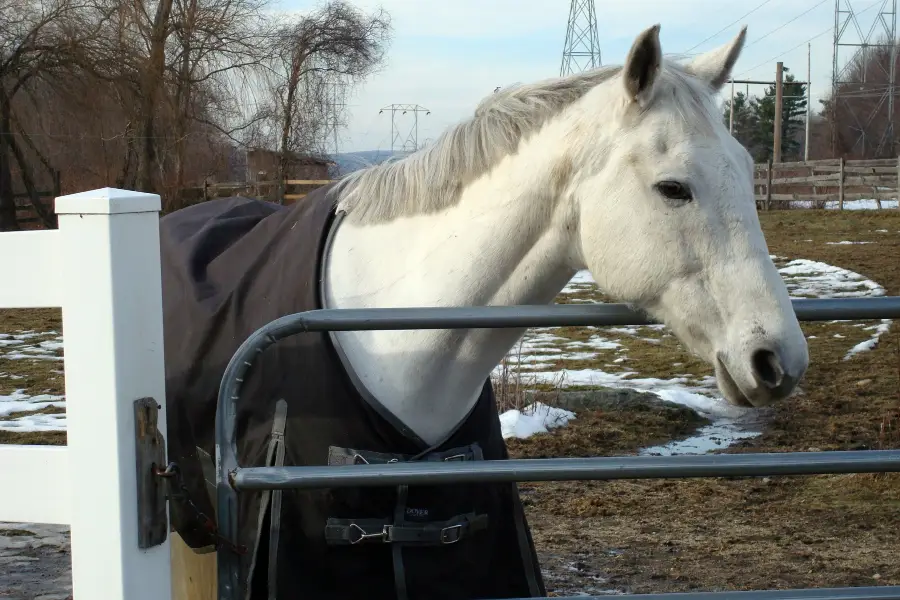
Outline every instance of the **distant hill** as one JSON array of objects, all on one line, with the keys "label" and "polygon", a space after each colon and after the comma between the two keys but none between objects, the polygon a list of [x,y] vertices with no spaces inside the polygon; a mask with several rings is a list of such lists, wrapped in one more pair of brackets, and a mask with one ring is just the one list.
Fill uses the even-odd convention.
[{"label": "distant hill", "polygon": [[360,169],[369,166],[381,163],[393,157],[402,157],[404,153],[387,150],[369,150],[367,151],[360,151],[343,153],[339,153],[330,157],[337,164],[336,171],[332,176],[339,177]]}]

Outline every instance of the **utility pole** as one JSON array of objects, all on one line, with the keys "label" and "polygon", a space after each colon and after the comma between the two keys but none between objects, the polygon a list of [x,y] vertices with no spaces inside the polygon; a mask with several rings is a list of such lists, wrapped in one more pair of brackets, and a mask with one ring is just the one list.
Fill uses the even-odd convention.
[{"label": "utility pole", "polygon": [[[805,134],[804,155],[804,162],[809,162],[810,131],[811,107],[811,87],[810,83],[807,83],[807,95],[806,118]],[[811,83],[811,44],[808,42],[808,68],[807,81]]]},{"label": "utility pole", "polygon": [[783,97],[783,63],[779,61],[776,66],[775,101],[774,129],[773,142],[773,163],[781,163],[782,129]]},{"label": "utility pole", "polygon": [[[894,156],[894,97],[896,93],[897,32],[898,0],[882,0],[864,3],[870,6],[857,11],[863,0],[835,0],[831,107],[832,158],[844,152],[875,158]],[[887,59],[885,65],[872,67],[872,59],[880,54]],[[837,142],[839,125],[844,148],[838,153]],[[861,22],[860,15],[876,6],[878,11],[870,14]],[[859,64],[866,65],[861,69],[856,68]]]},{"label": "utility pole", "polygon": [[329,141],[333,143],[333,153],[337,155],[339,148],[339,132],[341,127],[345,125],[342,118],[346,105],[344,101],[346,94],[346,83],[343,79],[335,78],[327,83],[327,92],[330,96],[327,101],[325,120],[325,138],[322,149],[326,149]]},{"label": "utility pole", "polygon": [[734,89],[735,83],[733,79],[731,82],[731,97],[730,104],[729,127],[729,131],[733,136],[734,128],[734,103],[735,93]]},{"label": "utility pole", "polygon": [[[385,111],[390,111],[391,115],[391,152],[395,152],[395,146],[399,143],[401,152],[414,152],[419,149],[418,140],[418,117],[420,112],[430,115],[430,110],[417,104],[392,104],[379,110],[380,115]],[[413,113],[413,124],[406,137],[406,139],[401,141],[400,131],[397,125],[397,113],[404,114]]]},{"label": "utility pole", "polygon": [[[731,79],[726,82],[732,84],[732,104],[730,129],[733,135],[733,113],[734,93],[733,88],[734,84],[747,84],[747,89],[745,98],[749,98],[749,85],[757,85],[776,86],[776,100],[775,129],[774,134],[777,138],[781,137],[782,126],[781,122],[783,109],[777,107],[783,105],[783,86],[781,76],[783,72],[783,64],[778,62],[778,67],[777,76],[775,81],[756,80],[741,80]],[[775,144],[773,149],[779,158],[781,155],[780,150],[781,146],[780,141]],[[809,81],[792,81],[791,84],[804,85],[809,85]],[[806,97],[809,100],[809,91],[806,96],[786,96],[789,98],[802,98]],[[807,111],[809,114],[809,101],[807,103]]]}]

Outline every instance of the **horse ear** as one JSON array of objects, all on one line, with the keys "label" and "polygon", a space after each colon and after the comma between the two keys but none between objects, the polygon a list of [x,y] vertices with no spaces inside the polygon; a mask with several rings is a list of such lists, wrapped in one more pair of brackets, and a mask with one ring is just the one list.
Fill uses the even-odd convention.
[{"label": "horse ear", "polygon": [[629,99],[642,104],[651,96],[654,84],[662,62],[662,55],[659,37],[660,24],[656,24],[640,33],[634,42],[626,59],[623,69],[623,78],[625,89]]},{"label": "horse ear", "polygon": [[713,50],[700,55],[686,65],[686,71],[708,82],[714,91],[719,91],[731,76],[732,70],[738,59],[743,48],[746,36],[747,27],[745,25],[732,41]]}]

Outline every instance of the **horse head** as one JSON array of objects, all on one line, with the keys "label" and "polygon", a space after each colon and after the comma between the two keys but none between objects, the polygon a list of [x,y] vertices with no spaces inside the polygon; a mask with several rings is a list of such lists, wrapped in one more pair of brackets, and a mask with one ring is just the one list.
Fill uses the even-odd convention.
[{"label": "horse head", "polygon": [[757,214],[753,186],[753,161],[745,148],[728,133],[714,98],[730,76],[745,41],[746,27],[731,42],[682,65],[663,60],[657,25],[639,34],[619,72],[584,95],[564,114],[572,176],[566,192],[577,222],[576,253],[604,292],[617,301],[632,303],[668,326],[688,349],[714,366],[720,391],[732,404],[761,407],[789,396],[808,367],[808,348],[784,284],[770,256]]}]

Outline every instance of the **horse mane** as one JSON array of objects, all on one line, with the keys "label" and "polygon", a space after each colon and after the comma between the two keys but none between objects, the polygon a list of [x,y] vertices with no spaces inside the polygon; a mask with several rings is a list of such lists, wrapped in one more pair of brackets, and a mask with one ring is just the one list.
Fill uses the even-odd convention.
[{"label": "horse mane", "polygon": [[[512,86],[489,95],[479,103],[472,118],[458,124],[443,133],[434,143],[399,160],[382,163],[348,174],[330,191],[338,208],[347,212],[348,221],[365,224],[384,223],[400,216],[432,213],[454,205],[465,187],[486,173],[507,156],[516,152],[521,141],[535,133],[546,123],[598,85],[609,80],[621,71],[622,66],[603,67],[572,75]],[[686,122],[689,116],[702,128],[710,117],[709,92],[703,93],[701,84],[681,65],[665,62],[659,78],[672,89],[677,111]]]}]

